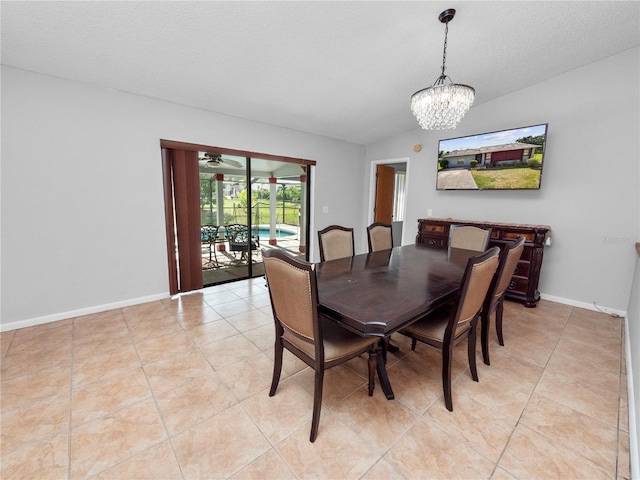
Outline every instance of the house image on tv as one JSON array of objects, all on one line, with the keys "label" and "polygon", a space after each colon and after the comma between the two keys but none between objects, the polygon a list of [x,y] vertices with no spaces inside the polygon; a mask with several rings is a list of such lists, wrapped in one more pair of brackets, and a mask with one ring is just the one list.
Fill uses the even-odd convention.
[{"label": "house image on tv", "polygon": [[512,143],[506,144],[461,150],[454,150],[443,155],[442,158],[448,160],[448,168],[470,168],[473,160],[477,161],[476,168],[481,168],[492,167],[509,164],[510,165],[525,164],[534,154],[536,148],[541,147],[541,145],[528,144],[522,143]]}]

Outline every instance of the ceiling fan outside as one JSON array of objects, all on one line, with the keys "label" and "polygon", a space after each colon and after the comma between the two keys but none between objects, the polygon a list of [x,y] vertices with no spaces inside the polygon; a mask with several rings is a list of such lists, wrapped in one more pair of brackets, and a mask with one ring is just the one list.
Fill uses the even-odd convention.
[{"label": "ceiling fan outside", "polygon": [[217,167],[225,165],[236,168],[243,168],[244,166],[239,162],[235,160],[222,158],[222,155],[213,153],[205,152],[203,157],[199,158],[201,166],[210,167]]}]

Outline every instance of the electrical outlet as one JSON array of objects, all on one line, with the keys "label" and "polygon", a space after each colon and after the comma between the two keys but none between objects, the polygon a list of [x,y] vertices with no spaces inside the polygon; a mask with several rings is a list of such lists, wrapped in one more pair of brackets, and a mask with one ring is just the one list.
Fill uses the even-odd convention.
[{"label": "electrical outlet", "polygon": [[325,213],[329,213],[329,207],[327,206],[323,206],[322,210],[324,214]]},{"label": "electrical outlet", "polygon": [[427,217],[431,217],[432,215],[432,209],[427,209]]}]

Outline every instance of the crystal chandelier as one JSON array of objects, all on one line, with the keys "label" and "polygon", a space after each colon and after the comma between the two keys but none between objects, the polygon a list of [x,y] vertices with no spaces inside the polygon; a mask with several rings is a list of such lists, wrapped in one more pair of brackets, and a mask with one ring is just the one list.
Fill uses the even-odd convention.
[{"label": "crystal chandelier", "polygon": [[441,74],[432,86],[418,91],[411,96],[411,109],[419,124],[424,130],[442,130],[455,128],[469,109],[474,101],[475,91],[471,86],[460,84],[454,84],[449,76],[445,75],[446,51],[447,45],[448,23],[455,17],[456,9],[447,9],[438,16],[441,23],[446,23],[442,70]]}]

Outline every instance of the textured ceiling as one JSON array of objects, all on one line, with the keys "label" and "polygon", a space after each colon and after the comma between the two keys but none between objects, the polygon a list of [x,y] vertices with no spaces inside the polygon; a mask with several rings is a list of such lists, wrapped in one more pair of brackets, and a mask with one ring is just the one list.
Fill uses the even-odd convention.
[{"label": "textured ceiling", "polygon": [[446,72],[455,82],[468,84],[476,88],[476,105],[640,45],[640,2],[602,1],[449,2],[357,1],[222,2],[218,1],[139,2],[63,1],[1,1],[2,63],[10,66],[334,138],[367,145],[418,126],[408,107],[411,94],[433,83],[440,73],[445,26],[436,19],[445,8],[457,8],[457,16],[450,22]]}]

